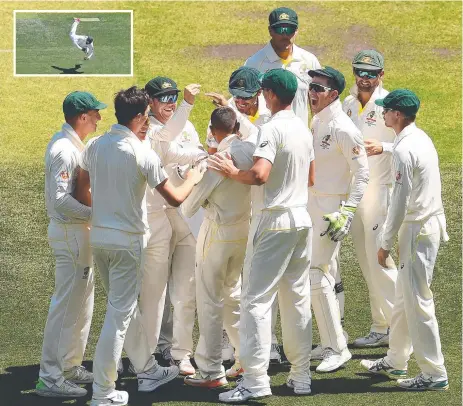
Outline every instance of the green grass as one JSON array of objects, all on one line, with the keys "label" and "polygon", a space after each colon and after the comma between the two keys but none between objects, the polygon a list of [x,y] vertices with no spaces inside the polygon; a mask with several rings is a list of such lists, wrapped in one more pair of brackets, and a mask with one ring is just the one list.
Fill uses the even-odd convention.
[{"label": "green grass", "polygon": [[[31,13],[17,12],[16,17],[16,74],[122,74],[129,75],[131,71],[131,22],[130,13]],[[81,21],[76,30],[77,35],[91,35],[94,39],[94,54],[90,60],[84,60],[84,53],[75,46],[70,39],[69,34],[74,17],[86,18],[96,17],[101,20],[97,22],[89,22]]]},{"label": "green grass", "polygon": [[[10,3],[0,2],[0,61],[2,121],[0,136],[0,296],[0,403],[15,406],[72,404],[83,405],[89,398],[66,402],[38,398],[31,393],[38,373],[43,329],[53,288],[53,258],[46,240],[47,221],[43,197],[44,181],[43,156],[47,142],[62,123],[61,103],[66,94],[77,89],[88,90],[110,105],[116,90],[136,84],[142,86],[155,75],[170,75],[182,88],[189,83],[201,83],[203,91],[226,91],[229,74],[250,55],[248,46],[263,45],[268,41],[267,14],[282,3],[248,2],[197,3],[175,2]],[[409,393],[398,390],[393,382],[365,376],[359,366],[361,357],[378,357],[385,354],[385,349],[353,350],[353,358],[344,369],[328,375],[313,374],[313,397],[296,398],[284,386],[288,368],[270,369],[274,397],[256,403],[274,405],[326,405],[333,404],[356,405],[461,405],[461,90],[461,4],[454,2],[284,2],[299,13],[300,27],[297,43],[315,50],[322,64],[337,67],[345,74],[349,87],[353,82],[350,65],[353,53],[363,48],[374,47],[382,51],[386,62],[385,88],[408,87],[416,91],[423,103],[416,122],[433,138],[440,156],[444,203],[451,241],[441,248],[434,274],[433,289],[443,348],[451,389],[445,393]],[[40,77],[13,77],[12,50],[12,10],[17,9],[81,9],[85,6],[94,9],[134,9],[134,78]],[[349,238],[343,245],[341,257],[346,297],[346,328],[352,340],[367,332],[370,324],[368,296]],[[208,404],[217,402],[217,393],[186,388],[179,380],[152,394],[137,394],[135,379],[123,378],[121,384],[129,390],[132,405],[143,406],[167,402],[172,405]],[[93,325],[86,357],[92,359],[104,313],[106,299],[98,282]],[[200,95],[190,117],[203,139],[213,106],[206,97]],[[114,109],[103,110],[99,132],[106,131],[114,121]],[[71,24],[66,21],[63,30],[63,42],[74,53],[67,34]],[[413,358],[409,366],[412,375],[419,371]],[[247,48],[225,48],[236,44],[247,45]],[[97,41],[95,56],[100,55]]]}]

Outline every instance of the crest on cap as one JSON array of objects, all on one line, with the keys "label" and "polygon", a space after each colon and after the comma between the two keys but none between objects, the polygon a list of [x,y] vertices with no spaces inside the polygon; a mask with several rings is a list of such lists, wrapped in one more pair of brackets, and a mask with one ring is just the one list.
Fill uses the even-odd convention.
[{"label": "crest on cap", "polygon": [[364,56],[361,60],[361,62],[367,63],[371,63],[372,62],[372,58],[369,56]]},{"label": "crest on cap", "polygon": [[164,89],[171,88],[172,86],[172,84],[168,82],[164,82],[161,87]]},{"label": "crest on cap", "polygon": [[290,18],[288,14],[287,13],[283,13],[279,15],[279,20],[289,20]]},{"label": "crest on cap", "polygon": [[236,84],[237,84],[238,87],[244,88],[245,86],[245,80],[243,79],[239,79]]}]

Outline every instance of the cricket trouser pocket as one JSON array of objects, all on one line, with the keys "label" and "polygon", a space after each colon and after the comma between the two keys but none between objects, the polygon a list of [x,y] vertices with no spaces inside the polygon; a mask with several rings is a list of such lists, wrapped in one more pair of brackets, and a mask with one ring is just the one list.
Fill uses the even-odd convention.
[{"label": "cricket trouser pocket", "polygon": [[51,299],[47,321],[45,328],[41,362],[40,377],[49,385],[56,384],[61,385],[64,379],[61,373],[73,367],[81,365],[87,341],[92,318],[94,297],[94,279],[91,250],[89,244],[89,226],[85,224],[62,224],[52,220],[48,227],[48,240],[54,254],[56,262],[55,277],[55,290]]}]

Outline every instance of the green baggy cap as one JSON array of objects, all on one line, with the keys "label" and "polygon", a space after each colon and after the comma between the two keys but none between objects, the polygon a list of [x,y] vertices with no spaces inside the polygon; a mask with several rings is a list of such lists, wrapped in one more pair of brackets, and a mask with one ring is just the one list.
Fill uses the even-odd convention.
[{"label": "green baggy cap", "polygon": [[352,64],[354,68],[369,70],[382,70],[384,67],[384,57],[378,51],[374,50],[361,50],[354,58]]},{"label": "green baggy cap", "polygon": [[243,66],[233,72],[230,77],[229,82],[229,92],[235,97],[243,97],[247,98],[252,97],[261,89],[260,79],[262,75],[257,69],[249,67]]},{"label": "green baggy cap", "polygon": [[294,98],[298,87],[297,80],[296,76],[291,72],[287,70],[279,68],[280,69],[271,69],[265,73],[262,79],[262,88],[271,89],[278,97],[289,98]]},{"label": "green baggy cap", "polygon": [[72,117],[90,110],[100,110],[105,109],[107,105],[97,100],[91,93],[83,91],[74,91],[66,96],[63,102],[63,111],[65,116]]},{"label": "green baggy cap", "polygon": [[269,16],[269,27],[276,27],[280,25],[287,24],[292,25],[298,27],[298,18],[297,13],[293,10],[289,8],[285,7],[281,7],[272,11]]},{"label": "green baggy cap", "polygon": [[145,90],[151,98],[174,93],[179,93],[176,82],[171,79],[166,77],[159,76],[150,80],[145,86]]},{"label": "green baggy cap", "polygon": [[334,90],[337,90],[340,95],[345,88],[345,79],[343,74],[339,71],[331,67],[327,66],[325,68],[313,70],[308,71],[309,76],[313,77],[320,76],[331,78],[334,85]]},{"label": "green baggy cap", "polygon": [[420,105],[420,101],[415,93],[407,89],[396,89],[388,94],[385,98],[381,99],[376,99],[375,104],[382,107],[402,112],[408,116],[414,116],[418,112]]}]

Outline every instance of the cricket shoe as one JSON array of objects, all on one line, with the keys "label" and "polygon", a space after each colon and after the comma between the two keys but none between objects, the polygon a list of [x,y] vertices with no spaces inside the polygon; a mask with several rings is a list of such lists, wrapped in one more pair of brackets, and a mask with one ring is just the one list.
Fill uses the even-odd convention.
[{"label": "cricket shoe", "polygon": [[330,372],[335,370],[341,367],[346,362],[351,359],[352,355],[347,348],[346,348],[339,353],[328,347],[324,349],[323,356],[323,360],[316,369],[316,372]]},{"label": "cricket shoe", "polygon": [[215,379],[211,379],[210,376],[202,377],[200,373],[184,377],[184,383],[189,386],[196,387],[200,387],[210,389],[215,389],[224,387],[229,385],[226,377],[223,377]]},{"label": "cricket shoe", "polygon": [[421,372],[419,375],[413,378],[407,379],[398,379],[397,382],[398,386],[405,389],[415,391],[445,391],[449,389],[448,379],[435,381],[431,378],[425,378]]},{"label": "cricket shoe", "polygon": [[311,360],[323,360],[323,352],[324,350],[321,344],[311,350]]},{"label": "cricket shoe", "polygon": [[225,392],[219,394],[219,401],[226,403],[241,403],[245,402],[250,399],[259,399],[267,397],[272,395],[270,387],[266,388],[254,389],[248,389],[243,385],[243,381],[239,381],[237,386],[233,389],[229,391]]},{"label": "cricket shoe", "polygon": [[222,360],[224,361],[228,361],[233,362],[234,358],[234,349],[230,342],[229,338],[227,334],[226,330],[223,330],[222,341]]},{"label": "cricket shoe", "polygon": [[93,396],[91,401],[90,406],[124,406],[128,404],[129,395],[126,391],[122,391],[114,390],[109,394],[103,397],[97,397]]},{"label": "cricket shoe", "polygon": [[273,364],[280,364],[282,361],[281,353],[280,352],[280,348],[278,344],[279,343],[273,343],[271,344],[270,359],[270,363]]},{"label": "cricket shoe", "polygon": [[171,346],[170,346],[161,350],[161,357],[165,362],[170,364],[170,363],[173,358],[171,354]]},{"label": "cricket shoe", "polygon": [[137,373],[133,364],[132,363],[131,361],[128,368],[128,372],[133,375],[137,375]]},{"label": "cricket shoe", "polygon": [[117,364],[117,372],[119,375],[123,373],[124,371],[124,367],[123,365],[122,358],[120,358]]},{"label": "cricket shoe", "polygon": [[85,369],[85,367],[81,366],[76,366],[67,371],[64,371],[63,376],[65,379],[76,384],[87,384],[92,383],[94,379],[93,374]]},{"label": "cricket shoe", "polygon": [[72,382],[65,380],[59,387],[55,384],[49,388],[43,380],[39,378],[38,382],[36,386],[36,394],[40,396],[47,397],[55,397],[59,398],[64,397],[81,397],[87,395],[87,390],[77,385]]},{"label": "cricket shoe", "polygon": [[243,374],[244,372],[244,371],[239,361],[235,361],[235,362],[231,368],[226,370],[226,377],[231,378],[235,378]]},{"label": "cricket shoe", "polygon": [[293,389],[295,394],[298,395],[310,395],[311,393],[311,384],[309,383],[304,383],[292,380],[293,379],[288,379],[286,383],[287,387],[288,387]]},{"label": "cricket shoe", "polygon": [[75,23],[76,22],[80,22],[80,18],[74,18]]},{"label": "cricket shoe", "polygon": [[143,392],[149,392],[153,391],[160,386],[165,384],[171,381],[176,378],[179,374],[179,368],[176,366],[162,367],[158,365],[155,365],[147,371],[137,374],[138,384],[138,391]]},{"label": "cricket shoe", "polygon": [[385,346],[389,346],[389,333],[385,334],[374,332],[370,332],[367,336],[361,337],[356,339],[352,344],[354,347],[361,348],[371,348]]},{"label": "cricket shoe", "polygon": [[196,373],[195,369],[191,363],[190,359],[189,358],[181,360],[177,360],[171,359],[170,364],[170,365],[174,365],[178,367],[180,375],[184,376],[193,375]]},{"label": "cricket shoe", "polygon": [[399,370],[394,368],[386,362],[385,358],[381,358],[377,360],[367,360],[365,359],[360,362],[361,366],[367,370],[371,373],[377,375],[383,375],[391,379],[396,380],[400,378],[406,378],[407,374],[407,370]]}]

